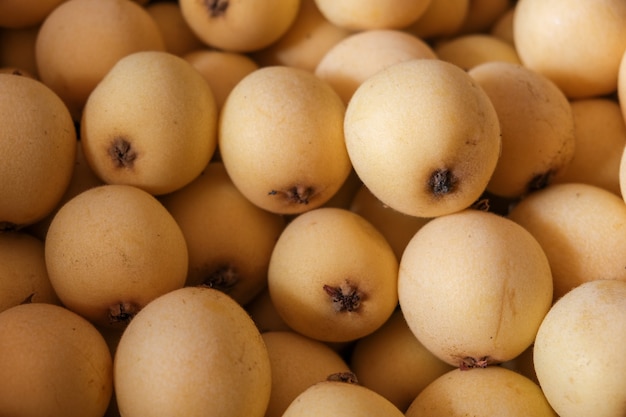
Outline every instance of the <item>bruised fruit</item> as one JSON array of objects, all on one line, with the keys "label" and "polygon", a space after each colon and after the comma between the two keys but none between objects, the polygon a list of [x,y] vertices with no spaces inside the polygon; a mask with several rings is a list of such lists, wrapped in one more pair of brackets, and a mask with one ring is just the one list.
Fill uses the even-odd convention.
[{"label": "bruised fruit", "polygon": [[263,210],[250,202],[240,193],[229,178],[222,162],[212,162],[197,179],[182,189],[164,196],[161,200],[181,228],[186,240],[189,256],[189,264],[186,285],[202,285],[221,290],[243,305],[252,300],[267,285],[267,269],[274,245],[285,225],[284,217]]},{"label": "bruised fruit", "polygon": [[501,148],[500,127],[496,111],[485,92],[468,74],[456,65],[437,59],[415,59],[394,64],[372,75],[358,87],[347,106],[344,126],[347,150],[355,170],[363,182],[378,199],[395,210],[418,217],[433,217],[462,210],[470,206],[481,196],[496,166]]},{"label": "bruised fruit", "polygon": [[207,45],[212,48],[232,52],[251,52],[268,46],[279,39],[289,28],[295,20],[300,4],[300,0],[275,0],[253,1],[215,0],[202,1],[190,0],[181,0],[179,3],[183,17],[193,32]]},{"label": "bruised fruit", "polygon": [[117,403],[121,415],[126,417],[165,416],[183,415],[191,417],[210,415],[216,417],[263,417],[270,398],[271,382],[269,355],[261,335],[248,315],[232,298],[217,290],[198,287],[186,287],[166,294],[152,301],[134,318],[124,332],[117,347],[114,364],[114,379]]},{"label": "bruised fruit", "polygon": [[268,211],[283,214],[297,214],[320,206],[329,200],[339,189],[350,174],[351,164],[345,145],[343,130],[345,106],[335,91],[325,82],[306,70],[282,66],[272,66],[258,69],[241,80],[230,93],[220,112],[218,143],[221,158],[230,177],[235,185],[251,202]]},{"label": "bruised fruit", "polygon": [[0,101],[0,152],[4,157],[0,169],[0,231],[18,229],[41,220],[55,209],[70,183],[76,155],[76,133],[72,119],[63,101],[49,88],[37,80],[24,76],[8,74],[0,74],[0,88],[3,97]]},{"label": "bruised fruit", "polygon": [[302,334],[315,339],[330,342],[344,342],[351,341],[371,333],[382,325],[393,312],[397,304],[397,274],[398,262],[392,249],[381,233],[359,215],[344,209],[336,208],[319,208],[299,215],[288,224],[275,245],[268,270],[268,287],[272,301],[277,311],[289,327]]},{"label": "bruised fruit", "polygon": [[414,400],[406,412],[404,417],[463,417],[470,416],[485,417],[498,416],[521,417],[558,417],[552,409],[540,387],[531,380],[511,370],[498,366],[492,366],[485,369],[476,369],[469,371],[458,369],[447,372],[429,384]]},{"label": "bruised fruit", "polygon": [[542,321],[552,302],[552,277],[547,257],[542,248],[533,235],[515,222],[493,213],[470,209],[435,218],[420,228],[407,246],[400,262],[398,285],[399,302],[409,327],[424,346],[443,361],[463,369],[484,367],[513,359],[530,346]]},{"label": "bruised fruit", "polygon": [[548,313],[538,331],[533,352],[533,359],[538,380],[549,402],[560,417],[580,417],[593,415],[599,417],[617,417],[626,415],[626,362],[624,358],[626,351],[626,282],[617,280],[597,280],[581,284],[572,290],[557,301]]},{"label": "bruised fruit", "polygon": [[95,327],[82,317],[60,306],[44,303],[30,303],[13,307],[0,313],[0,367],[0,416],[34,416],[101,417],[107,409],[113,390],[112,358],[105,340]]},{"label": "bruised fruit", "polygon": [[80,193],[61,207],[50,224],[45,244],[45,260],[52,286],[65,306],[99,325],[125,325],[147,303],[158,296],[183,286],[187,275],[188,257],[186,243],[180,228],[170,214],[154,196],[138,188],[126,185],[103,185]]},{"label": "bruised fruit", "polygon": [[136,186],[156,195],[170,193],[188,184],[200,174],[212,157],[217,145],[217,108],[214,96],[207,82],[189,62],[171,53],[156,51],[145,51],[131,54],[119,60],[89,96],[84,109],[81,126],[81,141],[86,158],[96,175],[109,184],[126,184]]}]

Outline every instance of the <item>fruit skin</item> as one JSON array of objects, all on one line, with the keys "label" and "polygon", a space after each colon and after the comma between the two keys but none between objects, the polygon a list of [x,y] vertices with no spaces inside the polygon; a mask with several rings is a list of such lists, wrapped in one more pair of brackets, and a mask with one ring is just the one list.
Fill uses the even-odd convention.
[{"label": "fruit skin", "polygon": [[398,262],[392,249],[381,233],[359,215],[344,209],[327,207],[309,211],[298,216],[287,225],[274,247],[268,270],[268,287],[271,299],[276,310],[288,326],[297,332],[317,340],[332,342],[346,342],[355,340],[375,331],[389,318],[397,305],[397,274]]},{"label": "fruit skin", "polygon": [[96,175],[109,184],[126,184],[136,186],[158,196],[170,193],[185,186],[198,176],[211,159],[217,145],[217,106],[212,91],[206,81],[191,64],[182,58],[167,52],[155,51],[141,51],[126,56],[118,61],[89,96],[84,108],[81,126],[81,142],[86,159]]},{"label": "fruit skin", "polygon": [[501,148],[500,128],[497,114],[489,98],[477,83],[464,71],[456,65],[435,59],[417,59],[398,63],[377,72],[358,87],[347,106],[344,124],[346,144],[354,169],[371,192],[385,204],[398,211],[418,217],[433,217],[462,210],[470,206],[481,196],[496,166]]},{"label": "fruit skin", "polygon": [[60,306],[44,303],[20,304],[0,313],[0,367],[0,415],[32,417],[40,416],[99,417],[103,415],[109,403],[113,390],[112,358],[106,343],[95,327],[82,317]]},{"label": "fruit skin", "polygon": [[76,133],[72,119],[63,101],[49,88],[39,81],[28,77],[9,74],[0,74],[0,89],[3,93],[3,98],[0,102],[0,111],[2,128],[0,134],[0,153],[6,157],[0,167],[0,188],[2,196],[0,203],[0,230],[18,229],[41,220],[50,213],[61,200],[70,182],[76,156]]},{"label": "fruit skin", "polygon": [[282,66],[262,67],[248,75],[235,86],[227,98],[220,112],[218,138],[220,156],[233,183],[252,203],[268,211],[281,214],[297,214],[319,207],[328,201],[340,188],[351,172],[351,163],[345,145],[343,126],[345,106],[335,91],[325,82],[306,70]]},{"label": "fruit skin", "polygon": [[408,244],[401,259],[398,280],[399,302],[407,323],[417,338],[428,350],[447,363],[463,368],[481,367],[513,359],[531,345],[540,324],[552,303],[552,277],[547,257],[539,243],[530,232],[511,220],[493,213],[468,209],[463,211],[433,219],[422,227]]},{"label": "fruit skin", "polygon": [[414,400],[406,412],[404,417],[418,417],[422,416],[437,417],[462,417],[469,416],[484,417],[499,416],[522,417],[557,417],[540,388],[536,383],[518,373],[499,366],[490,366],[484,369],[474,369],[467,371],[457,369],[447,372],[428,385]]},{"label": "fruit skin", "polygon": [[296,397],[286,410],[282,417],[312,417],[341,415],[345,417],[383,416],[390,417],[402,417],[403,413],[389,401],[374,391],[355,383],[339,381],[327,380],[313,385]]},{"label": "fruit skin", "polygon": [[65,306],[101,326],[124,326],[140,308],[156,297],[184,285],[188,266],[188,254],[185,239],[179,226],[171,215],[154,196],[136,187],[125,185],[102,185],[80,193],[65,204],[57,213],[50,224],[45,243],[45,260],[52,286]]},{"label": "fruit skin", "polygon": [[541,245],[549,260],[553,278],[554,292],[554,301],[561,297],[573,288],[585,282],[597,279],[613,279],[626,280],[626,263],[623,256],[626,251],[626,206],[622,198],[609,191],[594,185],[579,183],[554,184],[531,194],[517,203],[509,213],[508,217],[528,230]]},{"label": "fruit skin", "polygon": [[624,359],[626,342],[626,282],[617,280],[597,280],[584,283],[573,289],[557,301],[546,316],[537,334],[533,352],[533,357],[538,380],[547,399],[560,417],[596,416],[601,417],[617,417],[626,415],[626,363]]},{"label": "fruit skin", "polygon": [[228,296],[217,290],[199,287],[185,287],[159,297],[146,306],[129,324],[119,342],[114,360],[114,378],[117,402],[121,415],[127,417],[164,416],[182,415],[191,417],[211,415],[217,417],[263,417],[270,397],[271,381],[269,356],[261,335],[241,306]]}]

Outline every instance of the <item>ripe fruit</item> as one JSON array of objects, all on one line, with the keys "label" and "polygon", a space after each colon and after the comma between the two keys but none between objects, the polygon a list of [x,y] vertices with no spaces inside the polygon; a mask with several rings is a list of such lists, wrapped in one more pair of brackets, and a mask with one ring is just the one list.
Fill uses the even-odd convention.
[{"label": "ripe fruit", "polygon": [[317,6],[322,14],[332,23],[340,27],[353,31],[357,31],[373,29],[398,29],[406,27],[417,20],[426,10],[432,0],[388,0],[383,3],[373,0],[315,0]]},{"label": "ripe fruit", "polygon": [[567,0],[523,0],[517,2],[514,20],[514,37],[516,48],[524,66],[545,76],[555,82],[568,98],[584,98],[602,96],[616,91],[619,65],[626,46],[626,3],[621,0],[602,0],[591,2],[586,1],[573,3]]},{"label": "ripe fruit", "polygon": [[441,375],[453,369],[452,366],[442,361],[425,348],[416,338],[408,326],[400,310],[396,310],[386,323],[373,333],[358,340],[354,345],[350,358],[350,365],[360,384],[382,395],[398,407],[401,411],[405,411],[413,400],[424,388]]},{"label": "ripe fruit", "polygon": [[470,209],[433,219],[422,227],[408,244],[401,259],[398,281],[399,302],[408,325],[420,342],[435,355],[449,364],[463,368],[482,367],[511,360],[528,348],[533,341],[538,328],[552,302],[552,277],[547,257],[537,240],[525,229],[511,220],[489,212]]},{"label": "ripe fruit", "polygon": [[0,416],[41,416],[48,415],[74,417],[98,417],[103,416],[112,394],[112,359],[108,347],[101,334],[85,319],[60,306],[44,303],[30,303],[16,306],[0,313],[0,367]]},{"label": "ripe fruit", "polygon": [[626,280],[626,261],[623,256],[626,251],[626,206],[622,198],[609,191],[593,185],[577,183],[555,184],[529,195],[514,206],[508,217],[528,230],[542,246],[550,263],[554,285],[554,301],[561,297],[573,288],[585,282],[598,279],[615,279]]},{"label": "ripe fruit", "polygon": [[483,33],[469,33],[471,34],[461,35],[437,42],[434,47],[434,51],[440,59],[457,65],[464,69],[468,70],[480,64],[488,62],[508,62],[514,64],[522,64],[513,45],[492,35]]},{"label": "ripe fruit", "polygon": [[425,40],[429,40],[454,36],[459,32],[468,14],[470,4],[470,0],[431,0],[429,5],[422,15],[413,23],[404,29],[405,30]]},{"label": "ripe fruit", "polygon": [[400,30],[382,29],[373,29],[357,32],[345,37],[330,48],[321,58],[314,70],[315,75],[329,83],[342,99],[347,104],[360,84],[380,70],[396,63],[419,58],[433,59],[437,58],[436,54],[426,42],[415,36]]},{"label": "ripe fruit", "polygon": [[192,51],[204,49],[206,45],[194,34],[183,17],[179,4],[176,2],[153,2],[145,6],[146,11],[152,16],[159,29],[163,39],[166,51],[176,55],[181,56]]},{"label": "ripe fruit", "polygon": [[263,417],[269,401],[271,385],[270,365],[268,353],[260,334],[243,308],[227,295],[214,289],[195,287],[186,287],[166,294],[152,301],[132,320],[121,337],[116,352],[114,364],[114,379],[117,403],[121,414],[126,417],[163,416],[183,415],[191,417],[211,415],[217,417]]},{"label": "ripe fruit", "polygon": [[29,77],[7,74],[0,74],[0,89],[3,93],[3,98],[0,102],[0,111],[2,128],[0,132],[0,153],[5,156],[0,168],[0,231],[5,230],[18,229],[41,220],[51,212],[60,201],[70,182],[76,155],[76,134],[73,122],[67,108],[57,95],[42,83]]},{"label": "ripe fruit", "polygon": [[355,213],[339,208],[319,208],[299,215],[288,224],[276,243],[270,261],[268,272],[268,287],[272,301],[277,311],[289,327],[306,336],[319,340],[333,342],[351,341],[371,333],[382,325],[393,312],[397,304],[397,274],[398,262],[393,251],[382,235],[371,224]]},{"label": "ripe fruit", "polygon": [[80,121],[83,106],[91,92],[118,60],[127,55],[139,51],[153,50],[162,51],[165,47],[161,33],[152,16],[141,6],[134,1],[124,0],[69,0],[63,2],[50,13],[40,26],[36,42],[36,63],[41,80],[60,96],[67,106],[74,120]]},{"label": "ripe fruit", "polygon": [[53,304],[61,304],[51,285],[45,263],[44,252],[44,242],[28,234],[19,232],[2,232],[0,236],[0,312],[19,304],[31,302],[41,302]]},{"label": "ripe fruit", "polygon": [[[377,393],[350,380],[354,375],[346,374],[332,374],[329,380],[320,382],[310,387],[295,398],[281,417],[312,417],[340,415],[344,417],[380,416],[393,417],[403,417],[403,413],[389,401]],[[348,381],[340,380],[347,377]]]},{"label": "ripe fruit", "polygon": [[344,141],[343,126],[345,106],[339,97],[329,85],[308,71],[284,66],[261,67],[240,81],[231,92],[221,110],[219,128],[219,144],[220,156],[233,183],[251,202],[268,211],[283,214],[297,214],[320,206],[329,200],[339,189],[350,173],[351,165]]},{"label": "ripe fruit", "polygon": [[99,325],[124,325],[147,303],[158,296],[183,286],[187,274],[188,254],[183,234],[172,216],[152,195],[138,188],[125,185],[105,185],[84,191],[66,203],[57,213],[50,224],[45,244],[45,260],[52,286],[65,306]]},{"label": "ripe fruit", "polygon": [[395,210],[419,217],[433,217],[465,209],[475,202],[483,192],[495,168],[501,148],[499,121],[495,110],[487,95],[467,73],[454,64],[432,59],[416,59],[395,64],[376,73],[359,86],[347,107],[344,126],[347,150],[355,170],[363,182],[378,199]]},{"label": "ripe fruit", "polygon": [[493,104],[499,119],[502,135],[502,151],[495,169],[487,186],[487,191],[500,196],[514,198],[544,187],[566,170],[574,155],[576,142],[574,130],[574,123],[571,106],[562,91],[549,78],[518,64],[503,62],[487,62],[472,68],[468,73],[484,90]]},{"label": "ripe fruit", "polygon": [[436,417],[495,416],[524,417],[557,417],[539,386],[529,379],[511,370],[498,366],[491,366],[484,369],[476,369],[469,371],[457,369],[450,371],[436,379],[416,397],[407,411],[404,417],[419,417],[423,416]]},{"label": "ripe fruit", "polygon": [[267,284],[267,269],[274,245],[285,225],[285,220],[279,215],[265,211],[249,202],[237,189],[229,178],[222,162],[212,162],[196,180],[179,190],[164,196],[161,200],[181,229],[186,241],[189,255],[189,263],[186,285],[203,285],[223,291],[243,305],[252,300]]},{"label": "ripe fruit", "polygon": [[191,0],[181,0],[179,4],[184,18],[191,29],[206,45],[216,49],[234,52],[249,52],[263,48],[278,40],[289,28],[295,19],[300,5],[300,0],[272,0],[245,2],[241,2],[229,0],[214,0],[203,2]]},{"label": "ripe fruit", "polygon": [[343,372],[349,372],[349,367],[340,355],[325,343],[311,339],[292,331],[270,331],[261,334],[268,351],[271,366],[272,386],[269,404],[264,417],[281,417],[288,406],[298,395],[314,384],[325,380],[331,374]]},{"label": "ripe fruit", "polygon": [[156,195],[170,193],[186,185],[198,176],[212,157],[217,145],[217,106],[211,90],[205,80],[189,62],[171,53],[155,51],[145,51],[131,54],[119,60],[89,96],[83,112],[81,127],[81,141],[86,158],[95,173],[107,183],[133,185]]},{"label": "ripe fruit", "polygon": [[624,359],[626,342],[626,282],[615,280],[597,280],[581,284],[560,298],[549,311],[539,329],[534,346],[533,355],[537,377],[547,399],[560,417],[594,416],[603,417],[618,417],[626,414],[626,363]]}]

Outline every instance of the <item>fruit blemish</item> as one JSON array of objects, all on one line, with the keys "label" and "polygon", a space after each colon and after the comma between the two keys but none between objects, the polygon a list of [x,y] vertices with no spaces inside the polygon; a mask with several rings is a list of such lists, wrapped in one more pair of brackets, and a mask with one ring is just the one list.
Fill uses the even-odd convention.
[{"label": "fruit blemish", "polygon": [[137,157],[137,153],[131,145],[129,141],[122,137],[115,137],[112,142],[109,148],[109,154],[113,161],[116,166],[120,168],[132,168]]}]

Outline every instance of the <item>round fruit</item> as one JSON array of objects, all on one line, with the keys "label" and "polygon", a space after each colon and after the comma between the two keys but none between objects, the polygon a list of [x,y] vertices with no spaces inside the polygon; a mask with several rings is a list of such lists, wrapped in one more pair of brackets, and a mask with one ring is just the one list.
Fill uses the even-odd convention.
[{"label": "round fruit", "polygon": [[483,33],[470,33],[472,34],[461,35],[438,42],[434,45],[434,51],[440,59],[455,64],[466,70],[471,69],[476,66],[488,62],[506,62],[514,64],[522,64],[513,45],[492,35]]},{"label": "round fruit", "polygon": [[560,417],[553,411],[539,386],[529,379],[511,370],[498,366],[491,366],[484,369],[476,369],[469,371],[457,369],[448,372],[438,378],[426,387],[414,400],[405,414],[405,417],[419,417],[423,416],[434,417],[498,416],[521,417]]},{"label": "round fruit", "polygon": [[271,387],[270,361],[267,349],[259,332],[243,308],[227,295],[214,289],[195,287],[186,287],[166,294],[152,301],[133,319],[124,332],[117,347],[114,364],[114,380],[118,407],[121,415],[128,417],[163,416],[184,415],[190,417],[210,415],[216,417],[263,417],[268,405]]},{"label": "round fruit", "polygon": [[95,327],[82,317],[60,306],[44,303],[30,303],[16,306],[0,313],[0,367],[0,416],[38,416],[99,417],[103,416],[111,398],[113,387],[112,358],[105,340]]},{"label": "round fruit", "polygon": [[417,338],[428,350],[447,363],[464,368],[483,367],[513,359],[531,345],[540,324],[552,303],[552,277],[547,257],[537,240],[525,229],[511,220],[493,213],[470,209],[433,219],[422,227],[407,245],[400,263],[398,283],[399,302],[408,325]]},{"label": "round fruit", "polygon": [[547,314],[537,334],[533,352],[533,358],[538,380],[547,399],[560,417],[580,417],[584,416],[617,417],[626,415],[626,359],[626,282],[617,280],[597,280],[581,284],[559,299]]},{"label": "round fruit", "polygon": [[278,40],[289,28],[295,20],[301,0],[271,0],[244,2],[229,0],[215,0],[207,1],[181,0],[179,4],[184,18],[191,29],[204,43],[213,48],[233,52],[249,52],[263,48]]},{"label": "round fruit", "polygon": [[422,15],[414,23],[403,29],[425,40],[427,40],[449,37],[458,34],[468,14],[470,5],[470,0],[431,0],[429,5]]},{"label": "round fruit", "polygon": [[251,202],[268,211],[283,214],[296,214],[321,206],[337,192],[350,174],[351,165],[345,144],[343,129],[345,106],[335,91],[325,82],[306,70],[282,66],[262,67],[245,77],[234,87],[221,110],[219,128],[219,149],[221,158],[233,183]]},{"label": "round fruit", "polygon": [[182,58],[166,52],[145,51],[131,54],[119,60],[89,96],[83,112],[81,127],[81,141],[86,158],[95,173],[107,183],[133,185],[156,195],[170,193],[188,184],[200,174],[212,157],[217,145],[217,106],[209,85],[193,66]]},{"label": "round fruit", "polygon": [[473,204],[484,191],[497,163],[501,148],[500,129],[497,113],[485,92],[466,72],[454,64],[434,59],[417,59],[398,63],[379,71],[360,85],[348,104],[345,119],[345,136],[347,149],[355,170],[363,182],[378,199],[395,210],[419,217],[433,217],[462,210]]},{"label": "round fruit", "polygon": [[373,332],[387,320],[397,305],[397,274],[398,262],[392,249],[382,235],[371,224],[355,213],[339,208],[319,208],[299,215],[288,224],[276,243],[270,261],[268,272],[268,287],[274,306],[287,325],[299,333],[318,340],[333,342],[352,341]]},{"label": "round fruit", "polygon": [[139,309],[158,296],[183,286],[187,275],[188,257],[186,243],[180,228],[167,210],[150,194],[138,188],[125,185],[105,185],[82,192],[63,205],[51,222],[45,243],[45,260],[52,286],[65,306],[100,325],[126,324]]},{"label": "round fruit", "polygon": [[[312,417],[340,415],[344,417],[381,416],[390,417],[403,417],[403,413],[389,401],[374,391],[360,385],[352,380],[353,376],[348,373],[330,375],[330,380],[319,382],[313,385],[296,397],[286,410],[282,417]],[[341,379],[347,378],[348,382]]]},{"label": "round fruit", "polygon": [[554,292],[554,300],[561,297],[573,288],[585,282],[598,279],[615,279],[626,280],[626,209],[623,199],[615,194],[597,186],[579,183],[553,184],[553,185],[531,194],[517,203],[509,213],[508,217],[522,226],[531,233],[541,245],[549,260],[553,278]]},{"label": "round fruit", "polygon": [[32,78],[9,74],[0,74],[0,89],[4,98],[0,101],[0,152],[4,157],[0,169],[0,230],[18,229],[41,220],[54,210],[70,183],[76,156],[76,133],[72,119],[67,108],[58,96],[44,84]]}]

